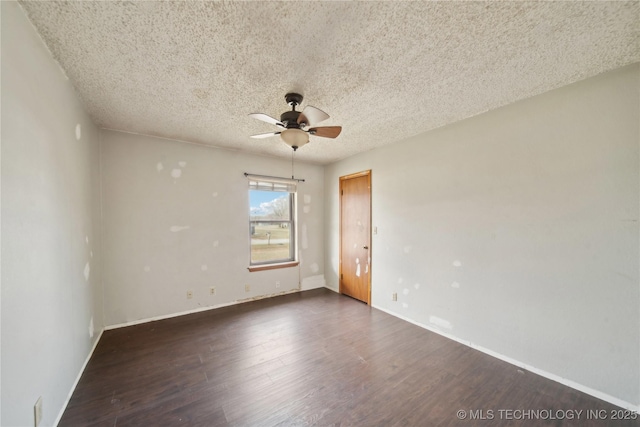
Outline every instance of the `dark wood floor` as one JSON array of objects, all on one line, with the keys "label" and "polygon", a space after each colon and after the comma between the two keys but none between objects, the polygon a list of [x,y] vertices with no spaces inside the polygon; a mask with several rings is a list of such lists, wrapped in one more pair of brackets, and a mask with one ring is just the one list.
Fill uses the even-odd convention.
[{"label": "dark wood floor", "polygon": [[[640,426],[640,421],[611,421],[612,411],[624,412],[619,408],[481,353],[326,289],[319,289],[105,332],[78,385],[60,422],[60,426],[169,426],[176,425],[209,426],[358,426],[595,425]],[[465,410],[466,419],[458,418],[458,410]],[[606,416],[607,420],[593,421],[595,415]],[[575,419],[559,420],[563,413]]]}]

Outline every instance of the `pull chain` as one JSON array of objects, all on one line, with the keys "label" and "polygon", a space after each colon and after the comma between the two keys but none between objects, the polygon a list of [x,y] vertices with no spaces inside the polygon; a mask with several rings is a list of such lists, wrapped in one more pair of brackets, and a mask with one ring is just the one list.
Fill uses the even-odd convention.
[{"label": "pull chain", "polygon": [[295,150],[292,150],[292,179],[294,179],[294,160]]}]

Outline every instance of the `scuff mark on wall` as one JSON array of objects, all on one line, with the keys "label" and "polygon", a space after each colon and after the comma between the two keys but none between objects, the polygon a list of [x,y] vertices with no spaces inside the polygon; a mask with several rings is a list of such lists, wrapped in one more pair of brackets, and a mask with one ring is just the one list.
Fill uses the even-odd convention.
[{"label": "scuff mark on wall", "polygon": [[311,195],[305,194],[303,197],[304,203],[306,204],[310,204],[311,202]]},{"label": "scuff mark on wall", "polygon": [[144,271],[146,272],[150,272],[150,266],[146,265],[148,266],[144,266]]},{"label": "scuff mark on wall", "polygon": [[92,338],[93,338],[95,330],[94,325],[93,315],[90,320],[89,327],[89,337]]},{"label": "scuff mark on wall", "polygon": [[171,176],[175,179],[176,179],[180,178],[182,174],[182,170],[177,168],[174,168],[171,172]]},{"label": "scuff mark on wall", "polygon": [[90,274],[90,266],[89,262],[87,262],[84,268],[84,273],[85,281],[88,281]]},{"label": "scuff mark on wall", "polygon": [[79,124],[77,124],[75,128],[75,135],[77,140],[80,140],[81,138],[81,125]]},{"label": "scuff mark on wall", "polygon": [[163,162],[159,162],[156,164],[156,168],[157,172],[161,172],[164,168],[163,164],[161,163]]},{"label": "scuff mark on wall", "polygon": [[190,229],[190,226],[171,226],[170,229],[171,232],[179,232],[185,230]]},{"label": "scuff mark on wall", "polygon": [[206,271],[208,270],[208,266],[206,264],[202,264],[204,265],[201,265],[201,269],[202,271]]},{"label": "scuff mark on wall", "polygon": [[218,192],[213,192],[212,195],[212,197],[216,198],[217,196],[218,198]]},{"label": "scuff mark on wall", "polygon": [[415,283],[414,286],[414,287],[417,291],[419,289],[421,285],[419,283]]},{"label": "scuff mark on wall", "polygon": [[179,164],[179,166],[183,168],[186,167],[187,163],[186,161],[181,161],[177,163]]},{"label": "scuff mark on wall", "polygon": [[408,288],[404,288],[403,291],[403,295],[408,295],[410,291]]},{"label": "scuff mark on wall", "polygon": [[460,288],[460,284],[459,283],[454,281],[454,282],[451,283],[451,287],[454,288]]},{"label": "scuff mark on wall", "polygon": [[219,241],[217,240],[216,239],[213,243],[213,247],[218,247],[219,245]]},{"label": "scuff mark on wall", "polygon": [[406,309],[407,308],[409,307],[408,303],[402,303],[402,307]]},{"label": "scuff mark on wall", "polygon": [[311,207],[309,206],[304,206],[303,208],[303,212],[306,214],[311,212]]},{"label": "scuff mark on wall", "polygon": [[317,273],[319,271],[319,267],[317,263],[312,263],[309,267],[312,273]]},{"label": "scuff mark on wall", "polygon": [[461,267],[462,265],[461,261],[457,260],[454,260],[452,264],[455,267]]},{"label": "scuff mark on wall", "polygon": [[435,316],[430,316],[429,321],[429,322],[435,326],[437,326],[444,329],[452,329],[452,326],[449,321],[440,318]]}]

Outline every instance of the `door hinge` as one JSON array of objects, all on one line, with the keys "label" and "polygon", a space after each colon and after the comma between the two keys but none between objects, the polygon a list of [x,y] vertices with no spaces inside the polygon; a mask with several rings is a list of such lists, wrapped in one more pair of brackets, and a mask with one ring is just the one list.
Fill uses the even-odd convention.
[{"label": "door hinge", "polygon": [[341,274],[340,277],[341,280],[343,280],[343,274]]},{"label": "door hinge", "polygon": [[341,190],[341,196],[344,195],[344,190]]}]

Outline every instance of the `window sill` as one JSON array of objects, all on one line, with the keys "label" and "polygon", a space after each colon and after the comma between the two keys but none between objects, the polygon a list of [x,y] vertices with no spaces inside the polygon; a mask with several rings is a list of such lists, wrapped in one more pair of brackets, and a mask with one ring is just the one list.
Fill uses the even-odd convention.
[{"label": "window sill", "polygon": [[287,268],[294,267],[299,265],[299,261],[292,261],[290,262],[284,262],[284,263],[257,265],[248,267],[248,270],[251,272],[269,270],[274,269]]}]

